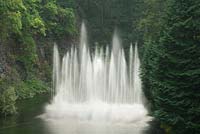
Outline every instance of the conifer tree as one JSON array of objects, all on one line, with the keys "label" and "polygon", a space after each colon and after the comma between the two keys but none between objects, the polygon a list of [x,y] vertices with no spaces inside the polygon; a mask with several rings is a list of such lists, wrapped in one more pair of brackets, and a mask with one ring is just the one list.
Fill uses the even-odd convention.
[{"label": "conifer tree", "polygon": [[155,110],[154,115],[156,117],[164,124],[171,127],[171,132],[174,134],[195,134],[200,133],[200,121],[199,117],[200,111],[200,92],[199,88],[200,84],[200,25],[199,21],[200,15],[200,1],[194,0],[169,0],[169,5],[166,19],[165,19],[163,32],[159,40],[158,47],[156,57],[159,60],[153,65],[156,69],[153,73],[154,79],[149,82],[153,87],[151,92],[153,100]]}]

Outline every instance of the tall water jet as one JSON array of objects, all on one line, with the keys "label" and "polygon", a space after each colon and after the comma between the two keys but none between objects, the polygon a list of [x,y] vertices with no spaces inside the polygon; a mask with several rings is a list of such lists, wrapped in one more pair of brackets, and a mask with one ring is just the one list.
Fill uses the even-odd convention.
[{"label": "tall water jet", "polygon": [[142,102],[142,92],[141,87],[140,70],[140,63],[138,51],[138,46],[136,41],[135,45],[134,52],[133,54],[133,48],[132,44],[130,45],[129,58],[129,85],[130,89],[132,89],[133,98],[132,98],[134,103],[136,103],[141,104]]},{"label": "tall water jet", "polygon": [[46,111],[45,116],[48,118],[71,118],[81,120],[93,121],[94,120],[110,122],[134,122],[139,121],[145,118],[147,114],[147,112],[142,102],[142,96],[140,74],[139,70],[140,66],[137,44],[135,45],[134,54],[132,45],[130,48],[129,58],[129,62],[126,62],[125,53],[122,47],[121,47],[119,38],[116,32],[113,37],[112,45],[112,49],[110,52],[108,46],[105,51],[103,48],[96,48],[94,54],[91,54],[87,46],[87,40],[86,29],[84,24],[82,24],[81,32],[80,45],[80,49],[76,48],[73,48],[66,53],[63,58],[60,64],[59,54],[56,46],[54,46],[54,62],[53,77],[54,89],[55,95],[51,103],[46,107]]},{"label": "tall water jet", "polygon": [[142,103],[142,93],[141,86],[140,71],[140,63],[138,51],[137,42],[136,42],[135,46],[134,61],[134,69],[133,67],[134,71],[133,70],[134,74],[133,76],[134,76],[133,86],[134,92],[134,96],[133,96],[135,104],[136,103]]},{"label": "tall water jet", "polygon": [[60,59],[58,50],[57,45],[54,45],[53,61],[53,77],[52,75],[53,81],[53,87],[51,92],[52,98],[55,94],[55,92],[56,90],[54,89],[59,89],[58,85],[59,86],[60,77],[59,79],[60,75],[59,72],[60,74]]},{"label": "tall water jet", "polygon": [[87,31],[85,25],[85,23],[82,23],[81,26],[80,39],[80,50],[83,50],[83,46],[87,44]]}]

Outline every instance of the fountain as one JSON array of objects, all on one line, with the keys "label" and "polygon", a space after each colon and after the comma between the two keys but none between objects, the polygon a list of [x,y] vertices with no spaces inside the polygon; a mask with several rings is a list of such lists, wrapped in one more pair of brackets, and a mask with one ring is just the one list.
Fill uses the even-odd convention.
[{"label": "fountain", "polygon": [[80,44],[79,48],[72,47],[64,56],[60,62],[60,59],[58,49],[56,45],[54,47],[53,70],[53,89],[51,92],[53,97],[51,104],[47,105],[46,108],[45,118],[60,119],[72,119],[82,121],[87,121],[110,122],[114,123],[131,122],[131,123],[138,122],[147,117],[147,111],[144,106],[142,100],[141,81],[139,76],[140,72],[139,68],[140,64],[138,53],[137,42],[135,45],[135,49],[131,44],[129,62],[126,62],[123,48],[121,47],[119,38],[116,32],[114,34],[112,44],[112,51],[107,46],[106,50],[97,48],[94,53],[90,53],[87,44],[87,35],[85,25],[82,23]]}]

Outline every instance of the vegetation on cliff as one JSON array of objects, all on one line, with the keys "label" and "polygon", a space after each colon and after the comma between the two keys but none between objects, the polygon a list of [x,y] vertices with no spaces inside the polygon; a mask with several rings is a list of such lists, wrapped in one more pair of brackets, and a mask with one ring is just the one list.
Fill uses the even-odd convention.
[{"label": "vegetation on cliff", "polygon": [[[5,115],[16,113],[15,102],[17,99],[21,99],[33,97],[35,94],[45,92],[50,87],[46,84],[50,81],[51,64],[50,60],[51,54],[51,49],[54,41],[61,40],[59,39],[73,37],[76,33],[75,13],[72,5],[65,5],[61,3],[64,1],[49,0],[0,0],[0,27],[1,31],[0,36],[0,53],[1,51],[0,66],[0,113]],[[67,3],[69,1],[65,1]]]}]

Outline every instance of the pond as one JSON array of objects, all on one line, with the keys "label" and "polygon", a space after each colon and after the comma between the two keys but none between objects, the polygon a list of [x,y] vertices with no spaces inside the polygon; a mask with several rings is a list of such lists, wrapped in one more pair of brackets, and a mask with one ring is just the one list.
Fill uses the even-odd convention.
[{"label": "pond", "polygon": [[159,129],[159,125],[155,121],[151,122],[149,126],[140,127],[136,125],[132,124],[114,124],[95,122],[78,122],[74,120],[49,120],[49,121],[39,118],[39,116],[43,114],[45,105],[49,102],[50,98],[49,95],[40,95],[31,99],[23,100],[25,101],[20,101],[17,103],[18,109],[18,115],[10,117],[5,118],[0,120],[0,134],[142,134],[140,133],[147,134],[163,134],[162,130]]}]

